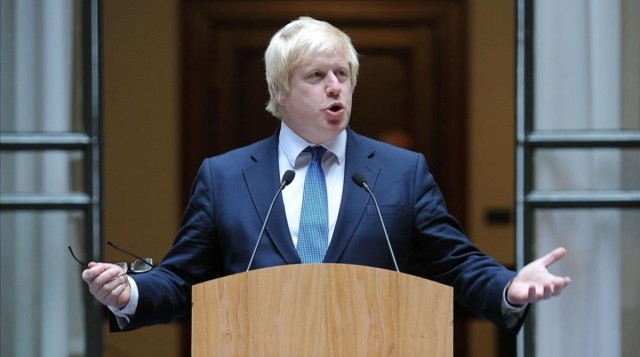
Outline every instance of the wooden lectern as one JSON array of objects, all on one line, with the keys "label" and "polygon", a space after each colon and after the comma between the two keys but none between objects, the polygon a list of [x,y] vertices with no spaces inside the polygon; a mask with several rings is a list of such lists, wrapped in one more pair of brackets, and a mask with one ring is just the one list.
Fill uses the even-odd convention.
[{"label": "wooden lectern", "polygon": [[261,269],[213,280],[193,286],[192,331],[192,356],[453,356],[453,292],[451,287],[402,273],[369,267],[338,264],[318,264],[314,265],[290,265]]}]

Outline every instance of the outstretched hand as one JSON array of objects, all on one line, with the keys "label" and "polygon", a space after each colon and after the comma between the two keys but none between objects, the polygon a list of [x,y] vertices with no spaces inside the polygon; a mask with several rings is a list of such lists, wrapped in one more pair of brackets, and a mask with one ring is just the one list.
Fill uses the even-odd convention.
[{"label": "outstretched hand", "polygon": [[562,289],[566,287],[572,280],[568,277],[562,277],[556,276],[550,273],[547,268],[552,264],[566,255],[566,250],[563,248],[557,248],[546,255],[528,264],[521,269],[511,283],[507,292],[507,301],[513,305],[523,305],[528,303],[532,303],[555,296],[559,295]]}]

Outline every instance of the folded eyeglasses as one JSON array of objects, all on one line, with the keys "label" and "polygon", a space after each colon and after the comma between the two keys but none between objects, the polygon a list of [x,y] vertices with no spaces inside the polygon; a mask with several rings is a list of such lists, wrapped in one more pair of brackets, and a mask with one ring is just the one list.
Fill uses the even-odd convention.
[{"label": "folded eyeglasses", "polygon": [[[112,247],[121,252],[136,258],[137,259],[130,263],[124,262],[112,263],[122,268],[126,272],[123,274],[138,273],[143,273],[149,271],[154,268],[153,262],[152,258],[142,258],[119,247],[114,244],[110,241],[107,241],[107,244]],[[84,262],[77,257],[72,250],[71,246],[67,246],[74,260],[84,267],[88,267],[88,263]]]}]

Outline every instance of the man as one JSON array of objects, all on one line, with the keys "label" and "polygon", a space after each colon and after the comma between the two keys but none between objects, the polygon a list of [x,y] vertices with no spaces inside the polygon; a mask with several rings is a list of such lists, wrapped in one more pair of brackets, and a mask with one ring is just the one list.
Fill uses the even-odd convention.
[{"label": "man", "polygon": [[191,309],[191,285],[246,270],[271,201],[285,172],[293,169],[296,177],[276,201],[263,238],[258,247],[251,268],[304,263],[346,263],[393,269],[395,264],[368,193],[350,181],[353,174],[362,175],[377,196],[400,270],[453,286],[456,299],[477,313],[514,332],[519,329],[527,304],[556,295],[570,282],[570,278],[553,276],[545,268],[566,254],[560,247],[515,274],[482,253],[470,243],[453,217],[447,213],[443,198],[428,169],[424,156],[358,135],[348,127],[353,94],[358,74],[358,56],[348,36],[328,23],[304,17],[287,25],[274,35],[265,53],[266,74],[270,97],[267,110],[282,121],[274,136],[253,144],[204,161],[196,178],[177,238],[161,264],[147,273],[126,276],[121,268],[111,264],[92,262],[82,275],[93,295],[114,312],[119,328],[128,329],[164,322],[189,314]]}]

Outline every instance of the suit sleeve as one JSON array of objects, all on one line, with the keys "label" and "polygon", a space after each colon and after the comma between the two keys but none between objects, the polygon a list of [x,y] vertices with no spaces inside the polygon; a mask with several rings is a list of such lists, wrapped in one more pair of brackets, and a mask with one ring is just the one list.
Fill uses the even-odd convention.
[{"label": "suit sleeve", "polygon": [[159,323],[167,323],[174,319],[189,315],[191,311],[191,285],[215,278],[219,275],[219,256],[215,231],[214,207],[215,199],[210,158],[202,163],[195,180],[187,207],[184,213],[180,229],[172,247],[163,260],[157,267],[147,273],[132,275],[139,289],[139,301],[137,309],[126,330]]},{"label": "suit sleeve", "polygon": [[[515,276],[515,272],[509,270],[477,249],[465,235],[459,224],[447,211],[443,197],[428,168],[424,156],[418,154],[413,185],[414,189],[414,214],[415,220],[414,255],[417,265],[428,278],[452,286],[455,298],[476,313],[507,329],[507,327],[502,311],[503,291],[508,282]],[[510,329],[517,333],[520,323]]]}]

